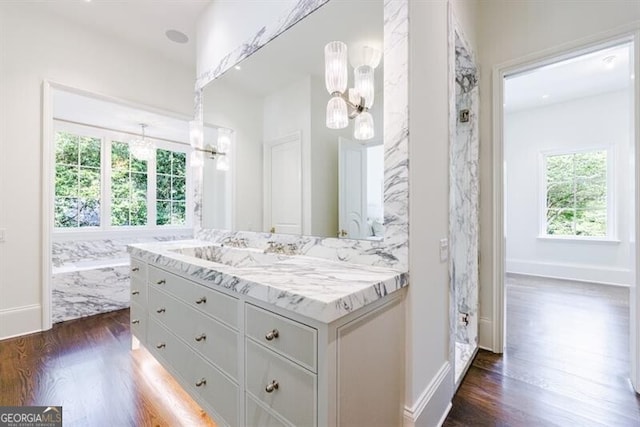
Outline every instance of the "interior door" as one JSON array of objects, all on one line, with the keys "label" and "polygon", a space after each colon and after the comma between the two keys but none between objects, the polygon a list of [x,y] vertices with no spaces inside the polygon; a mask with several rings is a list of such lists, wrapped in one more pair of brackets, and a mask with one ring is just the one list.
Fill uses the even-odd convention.
[{"label": "interior door", "polygon": [[264,143],[264,206],[263,231],[291,234],[302,234],[302,140],[300,131],[295,133]]},{"label": "interior door", "polygon": [[367,237],[370,233],[367,232],[367,146],[341,137],[339,141],[339,224],[338,237],[345,238],[359,239]]}]

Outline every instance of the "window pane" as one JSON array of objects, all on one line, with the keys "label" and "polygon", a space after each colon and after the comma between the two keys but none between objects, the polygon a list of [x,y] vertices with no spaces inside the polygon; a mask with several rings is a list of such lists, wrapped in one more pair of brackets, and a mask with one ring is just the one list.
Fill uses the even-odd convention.
[{"label": "window pane", "polygon": [[129,225],[129,200],[113,199],[111,206],[111,224],[115,226],[124,226]]},{"label": "window pane", "polygon": [[95,227],[100,225],[100,205],[99,201],[91,198],[88,199],[82,198],[79,201],[79,226],[81,227],[90,226]]},{"label": "window pane", "polygon": [[96,201],[100,199],[100,195],[101,191],[100,186],[100,170],[93,169],[79,168],[79,194],[81,197],[88,198],[92,199]]},{"label": "window pane", "polygon": [[607,235],[606,210],[578,210],[576,213],[576,235],[592,236],[601,237]]},{"label": "window pane", "polygon": [[112,162],[112,169],[122,169],[129,170],[129,150],[127,144],[113,141],[111,150]]},{"label": "window pane", "polygon": [[186,173],[186,153],[178,152],[173,152],[173,160],[172,164],[173,168],[173,174],[175,175],[184,176]]},{"label": "window pane", "polygon": [[56,165],[55,190],[55,196],[78,196],[78,168],[75,166]]},{"label": "window pane", "polygon": [[185,203],[181,202],[172,202],[171,224],[174,225],[181,225],[185,224]]},{"label": "window pane", "polygon": [[131,172],[132,190],[133,192],[132,197],[140,198],[146,201],[147,195],[147,175],[142,173],[135,173]]},{"label": "window pane", "polygon": [[169,175],[172,173],[171,164],[171,151],[159,149],[157,151],[157,163],[156,170],[158,174],[165,174]]},{"label": "window pane", "polygon": [[554,155],[546,157],[546,175],[548,183],[563,182],[573,181],[573,155]]},{"label": "window pane", "polygon": [[578,153],[574,154],[574,160],[575,176],[581,178],[598,179],[603,181],[606,180],[606,168],[607,158],[606,151],[596,151],[592,152]]},{"label": "window pane", "polygon": [[573,228],[575,212],[573,209],[548,209],[547,214],[547,234],[552,235],[574,235],[574,230]]},{"label": "window pane", "polygon": [[79,137],[80,155],[80,165],[90,167],[96,168],[100,168],[101,160],[101,140],[96,138],[84,137]]},{"label": "window pane", "polygon": [[57,132],[55,137],[56,153],[56,164],[78,165],[78,137],[67,132]]},{"label": "window pane", "polygon": [[157,212],[156,225],[165,225],[170,224],[171,216],[171,203],[167,201],[157,201]]},{"label": "window pane", "polygon": [[559,182],[561,183],[548,183],[547,188],[547,208],[559,208],[572,207],[574,203],[574,187],[573,183]]},{"label": "window pane", "polygon": [[578,179],[576,186],[576,209],[604,209],[606,212],[607,198],[607,188],[605,180],[588,180]]},{"label": "window pane", "polygon": [[54,226],[67,228],[70,227],[77,227],[78,225],[77,221],[78,217],[78,202],[77,198],[56,197],[55,201]]},{"label": "window pane", "polygon": [[128,171],[122,170],[112,170],[111,189],[112,193],[111,195],[112,199],[118,199],[129,198],[131,194],[130,179]]},{"label": "window pane", "polygon": [[185,191],[186,181],[185,177],[178,177],[174,176],[171,180],[172,184],[171,197],[172,200],[185,200]]},{"label": "window pane", "polygon": [[171,177],[167,175],[163,175],[157,174],[157,187],[156,196],[158,200],[171,200]]},{"label": "window pane", "polygon": [[146,198],[144,199],[139,199],[134,202],[131,207],[130,220],[130,225],[135,226],[143,226],[147,224],[147,207]]},{"label": "window pane", "polygon": [[133,172],[141,172],[146,173],[147,171],[147,161],[140,160],[135,158],[136,157],[131,156],[131,168]]}]

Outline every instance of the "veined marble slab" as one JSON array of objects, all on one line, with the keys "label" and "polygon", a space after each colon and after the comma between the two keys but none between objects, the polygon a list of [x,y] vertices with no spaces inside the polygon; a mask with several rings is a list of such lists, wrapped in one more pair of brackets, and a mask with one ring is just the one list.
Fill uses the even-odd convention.
[{"label": "veined marble slab", "polygon": [[[372,303],[408,285],[408,273],[386,268],[360,265],[304,256],[286,256],[269,254],[268,258],[261,256],[255,257],[254,262],[231,263],[232,265],[211,261],[205,257],[190,256],[189,248],[211,247],[211,242],[195,240],[129,245],[128,250],[132,256],[164,268],[172,270],[213,289],[221,288],[247,296],[322,322],[329,323],[360,308]],[[222,251],[237,255],[239,260],[245,249],[229,248],[217,248]]]}]

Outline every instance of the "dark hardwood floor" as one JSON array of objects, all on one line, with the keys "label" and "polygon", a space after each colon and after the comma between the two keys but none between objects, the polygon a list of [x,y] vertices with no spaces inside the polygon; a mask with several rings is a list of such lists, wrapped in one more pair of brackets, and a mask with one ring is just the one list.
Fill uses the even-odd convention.
[{"label": "dark hardwood floor", "polygon": [[633,392],[629,380],[629,293],[627,288],[616,287],[513,275],[507,278],[507,337],[505,354],[499,355],[480,350],[453,400],[453,407],[443,426],[568,426],[577,427],[598,426],[615,427],[640,426],[640,397]]},{"label": "dark hardwood floor", "polygon": [[27,405],[63,405],[63,426],[101,427],[150,426],[183,426],[214,427],[214,423],[157,362],[143,349],[131,352],[131,336],[129,330],[129,309],[57,324],[52,330],[17,338],[0,341],[0,406]]}]

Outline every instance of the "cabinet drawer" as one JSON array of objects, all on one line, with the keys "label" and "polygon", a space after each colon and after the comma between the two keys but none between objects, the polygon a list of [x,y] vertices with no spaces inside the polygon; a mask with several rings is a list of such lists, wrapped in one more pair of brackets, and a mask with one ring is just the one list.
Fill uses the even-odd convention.
[{"label": "cabinet drawer", "polygon": [[130,276],[132,279],[135,278],[146,282],[147,270],[147,264],[143,261],[139,259],[131,257],[130,260]]},{"label": "cabinet drawer", "polygon": [[130,303],[130,322],[131,332],[138,340],[142,342],[146,342],[147,324],[147,314],[145,309],[141,306],[134,302]]},{"label": "cabinet drawer", "polygon": [[137,278],[132,277],[130,280],[130,299],[132,303],[137,303],[145,307],[147,303],[147,284],[144,280]]},{"label": "cabinet drawer", "polygon": [[[316,375],[252,341],[247,338],[246,343],[246,390],[266,406],[296,426],[306,427],[316,425],[316,400],[317,396]],[[276,389],[269,390],[267,386],[275,382],[279,385]]]},{"label": "cabinet drawer", "polygon": [[245,410],[246,414],[246,426],[275,427],[290,427],[290,424],[286,424],[257,403],[251,396],[247,395],[246,398]]},{"label": "cabinet drawer", "polygon": [[267,347],[294,360],[312,371],[316,373],[317,343],[317,331],[307,326],[249,304],[246,304],[246,334]]},{"label": "cabinet drawer", "polygon": [[207,359],[231,377],[237,380],[238,370],[238,344],[238,333],[219,322],[189,307],[184,303],[155,288],[150,288],[149,293],[149,316],[160,322],[172,332],[200,353]]},{"label": "cabinet drawer", "polygon": [[152,288],[156,287],[163,290],[184,301],[191,307],[216,318],[237,329],[238,316],[237,307],[238,301],[234,298],[208,288],[204,286],[163,270],[154,266],[150,265],[148,274],[149,276],[149,287]]},{"label": "cabinet drawer", "polygon": [[192,375],[190,371],[192,366],[189,360],[191,356],[192,352],[188,351],[188,347],[152,318],[150,318],[148,328],[148,343],[147,347],[151,353],[166,365],[168,364],[175,373],[184,381]]},{"label": "cabinet drawer", "polygon": [[218,416],[222,418],[224,422],[231,426],[238,426],[239,404],[239,393],[238,386],[218,370],[196,354],[194,353],[191,358],[192,367],[190,378],[185,378],[198,395],[212,407]]}]

